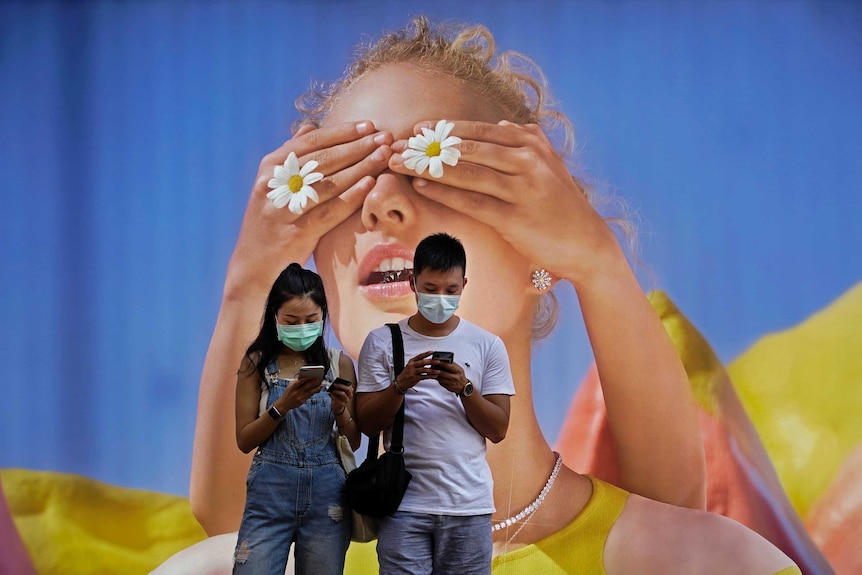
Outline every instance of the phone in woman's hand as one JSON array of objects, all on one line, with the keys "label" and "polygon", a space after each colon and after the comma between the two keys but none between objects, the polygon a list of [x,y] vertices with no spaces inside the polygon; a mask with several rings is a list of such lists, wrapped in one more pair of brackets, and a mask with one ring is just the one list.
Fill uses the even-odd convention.
[{"label": "phone in woman's hand", "polygon": [[314,379],[319,381],[323,380],[325,374],[325,370],[324,366],[320,365],[313,365],[311,366],[304,366],[300,367],[298,374],[298,378],[303,378]]},{"label": "phone in woman's hand", "polygon": [[338,377],[332,382],[330,384],[325,390],[329,393],[334,392],[333,385],[337,383],[342,384],[349,387],[352,386],[352,383],[344,378]]}]

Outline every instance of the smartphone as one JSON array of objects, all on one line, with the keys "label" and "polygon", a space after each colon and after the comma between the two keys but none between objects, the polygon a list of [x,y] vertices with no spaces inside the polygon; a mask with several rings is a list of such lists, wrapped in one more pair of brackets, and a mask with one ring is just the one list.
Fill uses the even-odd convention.
[{"label": "smartphone", "polygon": [[297,378],[305,378],[314,379],[322,381],[325,374],[325,370],[324,366],[320,365],[315,365],[311,366],[304,366],[300,367]]},{"label": "smartphone", "polygon": [[326,387],[326,391],[329,393],[333,391],[332,387],[335,383],[339,383],[344,385],[348,387],[352,386],[351,382],[343,378],[339,377],[338,377]]},{"label": "smartphone", "polygon": [[438,360],[444,363],[453,363],[454,359],[454,353],[446,351],[434,351],[431,357],[433,359]]}]

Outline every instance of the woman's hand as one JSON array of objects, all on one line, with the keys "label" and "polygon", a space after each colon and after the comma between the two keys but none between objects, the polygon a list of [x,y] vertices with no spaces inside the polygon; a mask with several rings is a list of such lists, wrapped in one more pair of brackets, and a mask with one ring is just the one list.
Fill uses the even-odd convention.
[{"label": "woman's hand", "polygon": [[337,415],[343,413],[344,409],[348,409],[352,404],[352,400],[354,393],[353,387],[350,385],[338,382],[334,382],[328,390],[331,400],[331,409],[333,413]]},{"label": "woman's hand", "polygon": [[[587,199],[583,190],[573,179],[566,164],[552,146],[538,125],[518,125],[504,120],[497,124],[457,121],[451,135],[462,138],[460,162],[455,166],[446,166],[442,177],[434,180],[427,172],[420,177],[404,166],[402,156],[407,142],[399,141],[392,146],[397,153],[390,158],[390,169],[413,176],[413,185],[417,193],[489,225],[536,267],[544,267],[554,278],[565,278],[575,282],[587,280],[601,263],[602,257],[622,255],[612,232]],[[431,122],[419,126],[433,127]]]},{"label": "woman's hand", "polygon": [[290,410],[298,408],[302,405],[311,397],[317,393],[322,389],[322,383],[319,379],[313,378],[300,378],[290,382],[282,396],[275,401],[276,408],[284,415]]},{"label": "woman's hand", "polygon": [[[263,158],[249,199],[239,236],[228,270],[225,292],[230,297],[253,286],[265,293],[279,272],[291,261],[304,263],[317,245],[319,238],[360,208],[365,197],[374,184],[374,177],[386,168],[393,140],[389,132],[377,132],[370,121],[344,123],[322,128],[303,126],[294,137]],[[322,180],[312,185],[319,197],[319,203],[309,202],[302,214],[295,214],[284,208],[276,208],[266,196],[276,166],[281,165],[292,151],[296,154],[301,166],[314,159],[319,164],[316,170],[325,176]]]},{"label": "woman's hand", "polygon": [[567,279],[574,284],[599,373],[612,436],[616,450],[621,486],[635,493],[667,503],[698,508],[705,506],[705,459],[694,398],[684,368],[663,325],[645,297],[610,228],[593,207],[538,125],[519,126],[505,120],[495,124],[456,121],[451,135],[461,137],[459,164],[445,167],[441,179],[418,175],[404,166],[402,154],[407,143],[395,142],[389,164],[392,171],[412,175],[415,192],[490,226],[536,268],[545,268],[553,277]]}]

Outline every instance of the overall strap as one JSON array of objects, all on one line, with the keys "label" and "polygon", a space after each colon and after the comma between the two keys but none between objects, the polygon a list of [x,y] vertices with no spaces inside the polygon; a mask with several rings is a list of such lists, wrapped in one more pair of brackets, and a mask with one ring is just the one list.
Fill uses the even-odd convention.
[{"label": "overall strap", "polygon": [[278,360],[277,354],[269,363],[265,368],[266,376],[266,382],[269,386],[273,385],[275,379],[277,379],[279,373]]}]

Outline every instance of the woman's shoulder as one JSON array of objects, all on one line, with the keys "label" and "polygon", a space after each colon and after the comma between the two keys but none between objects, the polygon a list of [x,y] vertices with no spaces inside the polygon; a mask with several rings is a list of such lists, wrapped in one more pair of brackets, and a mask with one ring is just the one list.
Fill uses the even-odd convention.
[{"label": "woman's shoulder", "polygon": [[243,355],[240,365],[239,373],[253,372],[257,370],[262,356],[262,351],[257,350]]},{"label": "woman's shoulder", "polygon": [[336,355],[341,374],[345,372],[345,370],[354,368],[354,359],[345,352],[341,350],[336,350],[338,351],[332,352],[335,357]]},{"label": "woman's shoulder", "polygon": [[794,565],[784,553],[763,537],[735,520],[713,513],[669,505],[631,494],[609,536],[605,550],[604,564],[608,574],[637,572],[644,573],[760,573],[771,575]]}]

